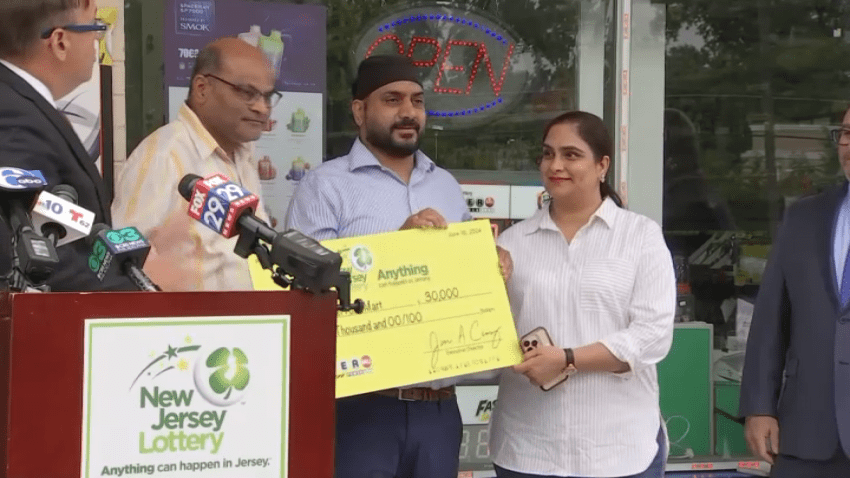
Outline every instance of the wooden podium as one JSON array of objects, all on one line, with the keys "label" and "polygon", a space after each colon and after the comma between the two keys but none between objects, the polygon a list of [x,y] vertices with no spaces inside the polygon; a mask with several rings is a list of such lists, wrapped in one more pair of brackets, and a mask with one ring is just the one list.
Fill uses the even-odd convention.
[{"label": "wooden podium", "polygon": [[332,478],[334,450],[334,401],[336,322],[336,294],[314,295],[298,291],[251,292],[150,293],[146,292],[11,294],[0,295],[0,476],[11,478],[78,478],[81,470],[84,362],[84,325],[86,319],[109,318],[183,317],[223,317],[269,315],[290,315],[290,378],[288,473],[290,477]]}]

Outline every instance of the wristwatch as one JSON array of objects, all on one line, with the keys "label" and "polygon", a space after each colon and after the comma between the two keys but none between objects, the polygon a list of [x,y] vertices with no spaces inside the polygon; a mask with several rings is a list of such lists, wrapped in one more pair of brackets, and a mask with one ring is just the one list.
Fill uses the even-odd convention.
[{"label": "wristwatch", "polygon": [[575,374],[578,371],[575,365],[575,359],[573,350],[570,348],[563,349],[565,353],[566,363],[563,372],[568,376]]}]

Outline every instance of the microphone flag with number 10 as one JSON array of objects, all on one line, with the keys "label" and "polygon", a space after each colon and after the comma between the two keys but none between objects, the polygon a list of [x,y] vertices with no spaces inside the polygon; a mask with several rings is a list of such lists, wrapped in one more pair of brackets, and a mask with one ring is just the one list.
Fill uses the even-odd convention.
[{"label": "microphone flag with number 10", "polygon": [[74,197],[43,191],[38,197],[31,213],[33,224],[35,229],[46,235],[46,225],[60,226],[64,234],[59,235],[56,242],[57,247],[83,238],[89,235],[95,220],[95,213],[77,205]]},{"label": "microphone flag with number 10", "polygon": [[221,174],[214,174],[196,182],[189,204],[188,215],[199,221],[217,233],[227,238],[232,237],[238,233],[237,220],[243,213],[256,211],[260,199],[255,195],[232,182],[225,176]]}]

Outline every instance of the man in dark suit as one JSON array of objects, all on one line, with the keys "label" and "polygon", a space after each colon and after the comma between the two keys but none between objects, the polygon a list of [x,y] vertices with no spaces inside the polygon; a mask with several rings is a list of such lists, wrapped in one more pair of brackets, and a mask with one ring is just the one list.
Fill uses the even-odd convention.
[{"label": "man in dark suit", "polygon": [[[96,58],[96,41],[106,27],[95,20],[96,0],[0,0],[0,166],[42,171],[48,183],[48,190],[60,184],[71,185],[79,195],[78,205],[96,213],[96,222],[110,224],[110,199],[97,168],[68,121],[55,107],[55,101],[90,79]],[[118,289],[132,289],[130,283],[116,274],[108,275],[101,283],[88,267],[89,250],[84,239],[57,248],[60,264],[48,284],[55,291]],[[0,222],[0,276],[7,274],[11,266],[11,239],[9,227],[5,222]]]},{"label": "man in dark suit", "polygon": [[[799,200],[787,210],[773,246],[756,303],[747,346],[740,400],[740,415],[746,417],[745,434],[752,453],[774,465],[771,476],[780,478],[833,477],[850,477],[850,329],[850,261],[847,256],[850,245],[850,200],[847,180],[842,185],[815,196]],[[832,132],[845,175],[850,179],[850,109],[845,114],[841,128]]]}]

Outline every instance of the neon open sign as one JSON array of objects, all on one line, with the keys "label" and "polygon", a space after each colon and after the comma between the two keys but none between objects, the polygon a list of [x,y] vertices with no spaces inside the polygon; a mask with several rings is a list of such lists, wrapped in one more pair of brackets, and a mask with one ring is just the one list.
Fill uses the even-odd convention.
[{"label": "neon open sign", "polygon": [[442,6],[420,6],[399,11],[376,21],[363,35],[355,52],[354,63],[376,54],[396,54],[409,57],[420,67],[430,122],[446,126],[469,126],[480,123],[505,110],[526,90],[533,66],[533,59],[509,32],[507,28],[496,21],[473,12]]}]

